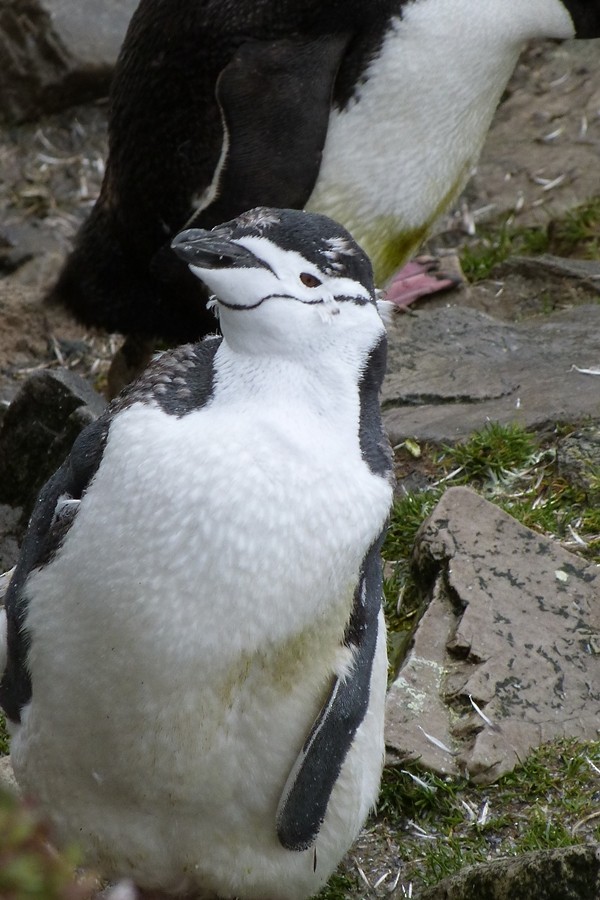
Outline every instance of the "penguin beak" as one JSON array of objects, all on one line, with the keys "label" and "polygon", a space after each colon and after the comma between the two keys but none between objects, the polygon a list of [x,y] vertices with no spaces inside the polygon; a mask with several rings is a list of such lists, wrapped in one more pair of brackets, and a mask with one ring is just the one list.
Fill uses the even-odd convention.
[{"label": "penguin beak", "polygon": [[254,268],[261,264],[254,254],[246,248],[236,243],[218,231],[209,231],[202,229],[188,229],[177,235],[171,243],[171,247],[176,254],[189,265],[203,269],[244,268]]}]

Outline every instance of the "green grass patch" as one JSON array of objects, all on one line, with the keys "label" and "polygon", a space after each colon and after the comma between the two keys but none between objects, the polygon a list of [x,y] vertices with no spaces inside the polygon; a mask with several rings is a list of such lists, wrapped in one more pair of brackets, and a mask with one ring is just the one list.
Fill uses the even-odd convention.
[{"label": "green grass patch", "polygon": [[403,880],[411,879],[426,884],[434,884],[469,864],[538,849],[551,849],[597,840],[600,836],[600,817],[598,813],[598,797],[600,790],[600,742],[581,743],[575,740],[566,740],[537,749],[523,765],[490,786],[478,787],[459,779],[441,778],[420,770],[417,764],[404,765],[402,769],[388,768],[384,773],[378,819],[399,835],[398,840],[408,864]]},{"label": "green grass patch", "polygon": [[446,467],[461,468],[458,474],[464,482],[481,482],[487,479],[502,477],[504,473],[531,465],[536,449],[536,443],[532,435],[517,424],[502,425],[496,422],[490,422],[480,431],[474,433],[465,441],[452,446],[446,446],[443,450]]},{"label": "green grass patch", "polygon": [[600,197],[596,197],[570,211],[560,218],[552,221],[547,226],[527,227],[514,226],[511,216],[499,225],[479,228],[476,239],[461,249],[461,266],[467,278],[474,282],[489,278],[492,269],[510,256],[549,253],[560,256],[590,259],[600,259]]},{"label": "green grass patch", "polygon": [[547,230],[549,241],[549,250],[556,255],[589,259],[600,259],[600,197],[595,197],[565,214],[562,218],[550,223]]},{"label": "green grass patch", "polygon": [[498,227],[484,228],[478,230],[477,240],[462,247],[460,258],[462,270],[469,281],[476,282],[489,278],[493,268],[513,255],[533,255],[548,252],[550,243],[547,229],[538,227],[516,228],[508,220]]},{"label": "green grass patch", "polygon": [[342,872],[338,872],[331,877],[325,887],[318,895],[318,900],[347,900],[348,896],[355,896],[358,888],[358,879],[347,873]]},{"label": "green grass patch", "polygon": [[424,599],[414,579],[411,566],[411,555],[418,529],[431,512],[443,493],[443,488],[439,486],[430,490],[408,493],[395,501],[384,547],[382,553],[385,565],[384,590],[384,609],[388,626],[388,656],[392,675],[404,657],[414,629],[424,609]]}]

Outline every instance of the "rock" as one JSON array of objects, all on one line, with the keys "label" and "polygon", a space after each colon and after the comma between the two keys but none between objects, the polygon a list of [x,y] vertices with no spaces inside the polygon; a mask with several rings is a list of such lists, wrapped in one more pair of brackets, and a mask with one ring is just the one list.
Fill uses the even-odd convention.
[{"label": "rock", "polygon": [[0,111],[11,122],[32,118],[42,112],[48,113],[107,94],[113,69],[127,26],[138,0],[4,0],[0,13]]},{"label": "rock", "polygon": [[428,301],[427,308],[448,306],[448,300],[454,305],[477,309],[499,320],[517,322],[535,316],[547,317],[552,313],[590,304],[600,294],[600,262],[559,257],[546,254],[540,257],[512,256],[493,268],[489,278],[464,286],[446,299],[441,295]]},{"label": "rock", "polygon": [[465,308],[426,309],[410,315],[394,315],[389,327],[389,362],[382,397],[385,424],[394,445],[409,437],[439,443],[454,442],[483,427],[487,421],[516,422],[533,429],[555,428],[556,423],[577,423],[600,412],[599,378],[578,371],[573,367],[592,368],[600,364],[600,305],[593,304],[512,324],[499,321],[477,310]]},{"label": "rock", "polygon": [[387,696],[386,741],[390,749],[402,757],[419,758],[424,767],[445,774],[465,774],[477,783],[490,783],[509,771],[538,745],[563,737],[598,740],[600,717],[600,569],[514,521],[511,517],[467,488],[450,488],[419,531],[415,547],[416,575],[431,601],[415,632],[414,643]]},{"label": "rock", "polygon": [[537,256],[516,256],[510,257],[495,268],[493,274],[502,279],[514,274],[523,275],[529,279],[536,278],[542,278],[545,282],[555,280],[560,284],[564,283],[564,279],[575,279],[593,296],[600,296],[600,261],[559,257],[551,254],[544,254]]},{"label": "rock", "polygon": [[10,274],[18,269],[27,262],[34,258],[34,252],[11,234],[4,231],[0,233],[0,273],[2,276]]},{"label": "rock", "polygon": [[11,794],[18,794],[19,790],[13,771],[10,759],[7,755],[3,757],[0,757],[0,792],[4,791]]},{"label": "rock", "polygon": [[105,402],[80,376],[66,369],[46,369],[36,373],[24,383],[4,416],[0,430],[0,503],[22,508],[27,518],[40,488],[66,457],[75,438],[86,424],[95,419],[103,410]]},{"label": "rock", "polygon": [[[102,353],[102,338],[75,322],[67,312],[58,306],[51,306],[42,302],[37,289],[16,284],[13,277],[0,279],[0,425],[8,407],[22,386],[28,373],[65,361],[70,369],[80,356],[82,370],[87,373]],[[71,353],[69,347],[73,348],[77,342],[80,352]]]},{"label": "rock", "polygon": [[[415,900],[489,900],[553,900],[597,900],[600,896],[600,845],[591,845],[530,852],[519,856],[500,859],[484,864],[468,867],[432,887],[421,890],[415,896]],[[398,900],[404,895],[397,893]]]},{"label": "rock", "polygon": [[[557,457],[559,474],[568,482],[585,493],[590,501],[600,501],[600,425],[591,425],[571,434],[559,442]],[[600,392],[600,377],[597,385]]]}]

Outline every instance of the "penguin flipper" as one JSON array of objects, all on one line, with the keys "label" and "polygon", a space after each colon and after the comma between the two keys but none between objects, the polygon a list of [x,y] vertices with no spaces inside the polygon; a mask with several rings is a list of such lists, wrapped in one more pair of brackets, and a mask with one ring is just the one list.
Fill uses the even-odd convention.
[{"label": "penguin flipper", "polygon": [[[26,663],[29,641],[24,623],[28,601],[25,586],[30,574],[50,561],[61,546],[78,512],[79,502],[99,467],[113,416],[135,402],[158,403],[168,414],[180,416],[207,403],[212,393],[214,356],[221,342],[221,338],[212,338],[195,345],[185,345],[155,360],[146,370],[145,374],[114,401],[100,417],[83,429],[75,441],[67,459],[42,488],[33,510],[18,562],[6,594],[7,661],[3,676],[0,668],[0,704],[12,721],[19,723],[21,710],[31,699],[31,685]],[[188,389],[181,383],[184,374],[192,388]]]},{"label": "penguin flipper", "polygon": [[31,698],[31,683],[26,663],[29,641],[24,624],[28,601],[24,587],[31,572],[50,561],[61,545],[76,516],[80,499],[99,465],[108,429],[108,417],[103,416],[83,429],[75,442],[68,458],[43,487],[35,505],[21,551],[20,557],[7,590],[5,601],[7,658],[3,676],[0,682],[0,705],[12,721],[20,722],[21,709]]},{"label": "penguin flipper", "polygon": [[380,552],[383,536],[371,547],[364,561],[359,582],[355,592],[353,609],[344,642],[354,650],[353,667],[346,677],[336,678],[327,700],[320,712],[288,778],[278,807],[276,824],[279,841],[286,849],[300,851],[308,849],[315,841],[325,816],[330,796],[357,731],[365,716],[369,704],[371,675],[378,637],[378,621],[383,585]]},{"label": "penguin flipper", "polygon": [[214,193],[215,199],[191,218],[186,227],[211,227],[256,206],[272,206],[282,208],[303,208],[312,193],[318,174],[328,126],[334,82],[351,34],[344,33],[313,37],[283,38],[271,41],[249,41],[241,45],[217,80],[216,95],[222,114],[225,132],[223,156],[208,194]]}]

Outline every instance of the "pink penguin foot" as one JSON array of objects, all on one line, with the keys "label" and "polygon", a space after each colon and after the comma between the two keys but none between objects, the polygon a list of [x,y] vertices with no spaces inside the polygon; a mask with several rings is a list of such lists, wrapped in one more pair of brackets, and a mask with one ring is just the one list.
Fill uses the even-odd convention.
[{"label": "pink penguin foot", "polygon": [[405,308],[422,297],[454,288],[465,282],[456,258],[451,256],[447,257],[442,260],[429,256],[418,256],[395,273],[385,290],[385,298],[400,308]]}]

